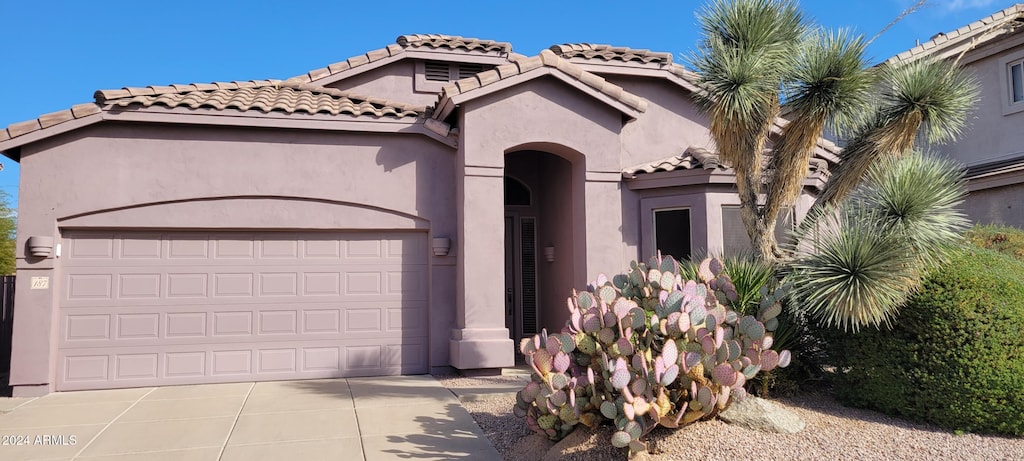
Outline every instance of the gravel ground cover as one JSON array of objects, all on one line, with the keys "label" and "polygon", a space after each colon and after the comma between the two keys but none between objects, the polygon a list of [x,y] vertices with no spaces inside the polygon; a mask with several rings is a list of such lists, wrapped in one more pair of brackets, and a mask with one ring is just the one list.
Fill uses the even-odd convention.
[{"label": "gravel ground cover", "polygon": [[[854,459],[861,460],[1024,460],[1024,438],[959,434],[930,426],[908,422],[871,411],[845,407],[827,395],[803,394],[788,398],[773,399],[775,403],[794,412],[806,422],[806,429],[796,434],[769,434],[732,426],[718,420],[700,422],[677,430],[657,429],[647,436],[648,446],[652,448],[651,460],[731,459],[814,460]],[[556,446],[528,429],[523,421],[510,413],[515,401],[513,393],[480,395],[462,402],[505,460],[581,460],[594,461],[627,459],[624,453],[611,447],[607,441],[612,431],[606,427],[597,431],[579,430]],[[448,388],[486,388],[497,383],[524,382],[524,376],[462,377],[453,374],[436,376]]]}]

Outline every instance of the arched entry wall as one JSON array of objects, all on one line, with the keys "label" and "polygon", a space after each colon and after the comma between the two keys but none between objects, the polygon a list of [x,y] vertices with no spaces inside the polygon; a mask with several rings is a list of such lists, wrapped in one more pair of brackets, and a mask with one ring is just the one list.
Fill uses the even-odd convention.
[{"label": "arched entry wall", "polygon": [[532,149],[525,149],[521,146],[508,151],[505,156],[505,172],[507,180],[522,182],[532,192],[529,206],[517,205],[506,200],[505,210],[506,226],[505,250],[506,286],[506,313],[511,314],[505,323],[513,340],[530,336],[545,328],[549,331],[559,331],[565,324],[568,314],[565,308],[565,299],[574,287],[580,287],[586,283],[586,248],[584,180],[585,163],[583,155],[561,146],[549,145],[531,145]]},{"label": "arched entry wall", "polygon": [[[625,119],[620,107],[554,78],[538,78],[464,101],[451,123],[459,128],[460,134],[456,164],[456,201],[458,234],[452,244],[457,260],[456,279],[456,320],[449,344],[451,365],[459,369],[495,368],[513,365],[515,346],[505,322],[504,243],[505,208],[503,199],[506,156],[525,151],[542,152],[554,161],[571,164],[568,185],[571,195],[553,194],[560,199],[569,199],[568,204],[556,207],[569,213],[573,229],[571,241],[555,248],[555,260],[572,261],[572,268],[557,274],[569,282],[552,281],[549,286],[557,293],[582,285],[599,271],[618,271],[629,259],[622,236],[621,165],[621,143],[619,137]],[[560,329],[558,317],[542,320]],[[551,310],[562,315],[564,307]]]}]

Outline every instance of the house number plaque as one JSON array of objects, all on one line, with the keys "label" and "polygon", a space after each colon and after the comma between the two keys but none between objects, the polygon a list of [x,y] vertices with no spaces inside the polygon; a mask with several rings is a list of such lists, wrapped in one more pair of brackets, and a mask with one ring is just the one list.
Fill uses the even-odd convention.
[{"label": "house number plaque", "polygon": [[35,290],[36,289],[49,289],[49,283],[50,277],[31,277],[31,289]]}]

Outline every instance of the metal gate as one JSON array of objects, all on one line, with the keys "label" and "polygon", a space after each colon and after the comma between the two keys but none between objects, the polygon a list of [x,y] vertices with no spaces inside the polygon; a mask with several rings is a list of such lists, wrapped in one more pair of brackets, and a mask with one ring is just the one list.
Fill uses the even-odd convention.
[{"label": "metal gate", "polygon": [[0,285],[0,375],[6,375],[10,372],[13,323],[14,298],[15,286],[15,275],[1,276],[2,282]]}]

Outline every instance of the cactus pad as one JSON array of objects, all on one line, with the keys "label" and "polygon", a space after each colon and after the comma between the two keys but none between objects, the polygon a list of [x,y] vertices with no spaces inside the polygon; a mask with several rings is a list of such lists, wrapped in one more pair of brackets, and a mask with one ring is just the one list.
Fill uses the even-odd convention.
[{"label": "cactus pad", "polygon": [[611,443],[614,447],[619,448],[624,448],[628,446],[632,440],[631,435],[623,431],[618,431],[612,434]]},{"label": "cactus pad", "polygon": [[603,401],[600,406],[600,411],[603,416],[611,420],[615,419],[618,415],[618,411],[615,403],[608,401]]}]

